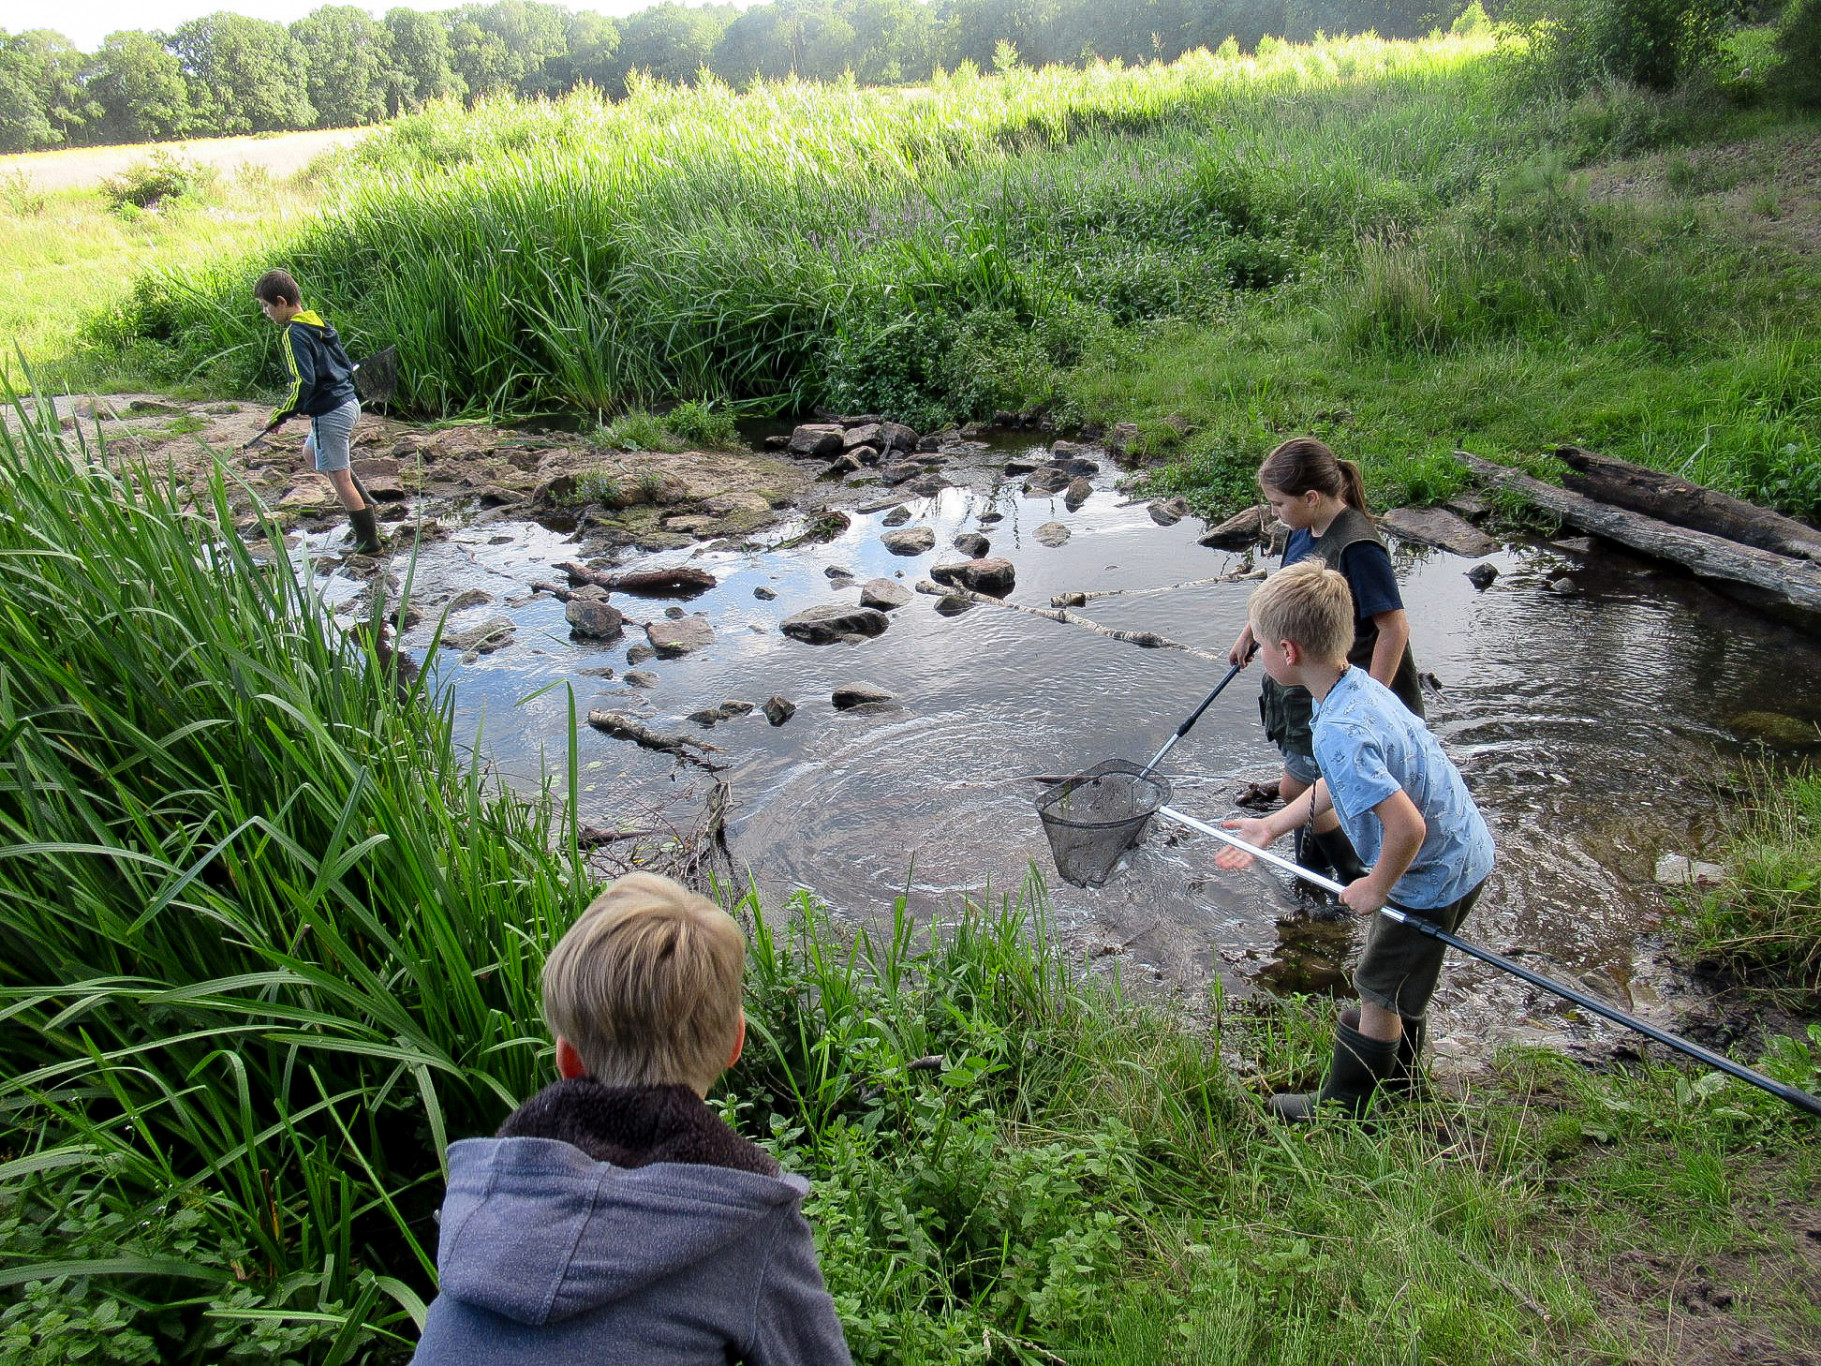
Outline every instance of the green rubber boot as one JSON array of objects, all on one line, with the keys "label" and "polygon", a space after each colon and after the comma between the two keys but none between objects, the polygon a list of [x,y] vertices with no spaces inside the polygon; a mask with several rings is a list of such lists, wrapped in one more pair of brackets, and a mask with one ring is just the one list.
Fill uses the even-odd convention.
[{"label": "green rubber boot", "polygon": [[[1421,1052],[1426,1033],[1426,1020],[1402,1017],[1403,1032],[1399,1042],[1393,1067],[1383,1084],[1387,1090],[1403,1093],[1414,1091],[1422,1085]],[[1342,1025],[1357,1031],[1360,1021],[1359,1008],[1349,1008],[1341,1013],[1339,1019]]]},{"label": "green rubber boot", "polygon": [[349,512],[349,518],[354,552],[369,555],[379,554],[383,547],[378,529],[376,514],[370,505],[359,510]]},{"label": "green rubber boot", "polygon": [[1374,1040],[1343,1023],[1338,1026],[1333,1058],[1321,1089],[1315,1093],[1281,1093],[1270,1098],[1270,1108],[1274,1116],[1289,1123],[1306,1123],[1316,1118],[1321,1109],[1331,1109],[1337,1113],[1357,1117],[1365,1113],[1379,1084],[1388,1077],[1396,1061],[1397,1043]]}]

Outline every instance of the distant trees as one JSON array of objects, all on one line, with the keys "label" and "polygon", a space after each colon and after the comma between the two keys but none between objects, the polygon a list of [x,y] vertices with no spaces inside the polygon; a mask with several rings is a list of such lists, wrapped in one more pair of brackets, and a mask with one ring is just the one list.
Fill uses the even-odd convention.
[{"label": "distant trees", "polygon": [[[221,11],[185,24],[172,33],[117,31],[87,57],[54,32],[0,33],[0,152],[97,141],[129,141],[366,123],[410,111],[439,98],[558,95],[585,82],[620,97],[634,69],[665,81],[690,82],[704,69],[738,87],[760,78],[838,79],[848,72],[863,84],[915,83],[967,61],[984,70],[1015,53],[1020,64],[1171,60],[1196,47],[1218,47],[1229,35],[1248,51],[1267,34],[1291,37],[1372,30],[1386,37],[1414,37],[1453,20],[1468,0],[772,0],[744,9],[663,1],[621,20],[540,0],[476,0],[435,13],[395,7],[379,22],[353,3],[327,4],[288,27]],[[1521,22],[1543,17],[1534,46],[1567,74],[1600,69],[1654,86],[1680,82],[1711,48],[1720,18],[1743,4],[1779,8],[1783,0],[1501,0],[1500,12]],[[1810,16],[1789,31],[1808,34],[1819,0],[1789,0],[1791,12]]]}]

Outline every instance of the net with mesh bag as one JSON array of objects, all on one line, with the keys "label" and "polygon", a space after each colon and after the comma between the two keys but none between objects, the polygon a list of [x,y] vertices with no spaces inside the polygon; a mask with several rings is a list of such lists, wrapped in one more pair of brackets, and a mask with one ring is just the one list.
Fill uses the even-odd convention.
[{"label": "net with mesh bag", "polygon": [[1170,798],[1166,781],[1135,763],[1111,759],[1051,787],[1035,803],[1059,873],[1069,884],[1086,888],[1100,888],[1111,876],[1124,852],[1140,841],[1152,817]]}]

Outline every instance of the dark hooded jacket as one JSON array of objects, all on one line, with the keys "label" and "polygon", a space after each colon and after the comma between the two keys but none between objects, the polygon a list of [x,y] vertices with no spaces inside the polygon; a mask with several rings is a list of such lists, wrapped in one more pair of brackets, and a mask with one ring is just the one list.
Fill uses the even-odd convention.
[{"label": "dark hooded jacket", "polygon": [[357,397],[352,375],[355,369],[334,328],[313,311],[305,310],[295,315],[285,327],[283,349],[291,384],[284,400],[267,425],[275,427],[293,416],[318,417],[331,412]]},{"label": "dark hooded jacket", "polygon": [[440,1293],[432,1303],[413,1366],[584,1366],[728,1366],[849,1366],[843,1331],[819,1272],[810,1228],[799,1209],[808,1184],[736,1134],[686,1087],[612,1087],[583,1077],[555,1083],[518,1109],[494,1137],[451,1144],[438,1251]]}]

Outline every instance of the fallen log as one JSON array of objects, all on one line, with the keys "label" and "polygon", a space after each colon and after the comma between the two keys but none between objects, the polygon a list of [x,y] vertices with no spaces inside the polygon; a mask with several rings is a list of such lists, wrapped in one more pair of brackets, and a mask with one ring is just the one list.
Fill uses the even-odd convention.
[{"label": "fallen log", "polygon": [[1701,531],[1786,556],[1821,562],[1821,532],[1799,521],[1696,484],[1622,460],[1567,445],[1555,453],[1571,469],[1563,483],[1568,489],[1603,502],[1641,513],[1675,525]]},{"label": "fallen log", "polygon": [[668,569],[633,571],[617,574],[594,570],[572,562],[561,562],[554,567],[569,576],[572,582],[580,584],[594,584],[609,590],[641,596],[669,596],[692,597],[715,587],[718,582],[715,576],[701,569],[685,566]]},{"label": "fallen log", "polygon": [[1454,455],[1480,480],[1521,493],[1536,505],[1570,524],[1645,553],[1683,565],[1699,576],[1756,590],[1754,601],[1767,600],[1799,608],[1806,614],[1821,614],[1821,564],[1792,558],[1604,504],[1570,490],[1559,488],[1461,450]]},{"label": "fallen log", "polygon": [[1226,656],[1198,649],[1152,632],[1123,630],[1107,627],[1059,608],[1037,608],[1009,602],[959,586],[944,586],[922,579],[915,586],[917,592],[938,597],[955,596],[979,603],[1003,608],[1061,623],[1081,627],[1112,639],[1146,648],[1164,648],[1182,651],[1193,656],[1224,664],[1228,662]]}]

